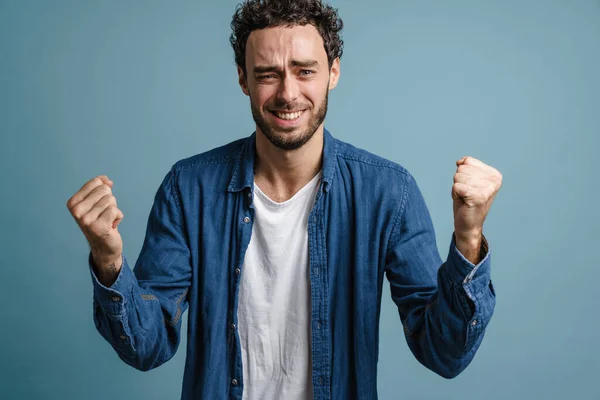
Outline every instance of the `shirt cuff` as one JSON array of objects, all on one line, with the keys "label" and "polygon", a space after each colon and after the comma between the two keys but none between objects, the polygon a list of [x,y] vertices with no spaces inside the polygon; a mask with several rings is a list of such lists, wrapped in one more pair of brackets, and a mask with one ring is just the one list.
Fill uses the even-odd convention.
[{"label": "shirt cuff", "polygon": [[491,251],[486,238],[483,234],[480,250],[480,262],[476,265],[465,258],[456,246],[455,235],[453,232],[447,262],[447,268],[448,272],[454,281],[465,284],[481,282],[481,285],[487,285],[490,279],[491,263]]},{"label": "shirt cuff", "polygon": [[109,287],[102,284],[98,279],[94,271],[94,263],[92,255],[90,250],[88,260],[89,268],[94,288],[94,300],[107,312],[113,314],[120,314],[124,312],[125,308],[125,304],[127,300],[126,295],[132,291],[131,288],[135,281],[135,277],[128,265],[124,255],[122,255],[122,266],[118,274],[116,281]]}]

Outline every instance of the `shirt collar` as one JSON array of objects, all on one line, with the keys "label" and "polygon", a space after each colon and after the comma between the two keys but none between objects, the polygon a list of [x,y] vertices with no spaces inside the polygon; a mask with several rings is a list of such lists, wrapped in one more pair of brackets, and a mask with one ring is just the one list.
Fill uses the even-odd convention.
[{"label": "shirt collar", "polygon": [[[252,189],[254,178],[254,166],[256,154],[256,130],[246,140],[241,148],[237,157],[236,162],[228,188],[228,192],[238,192],[248,188]],[[325,191],[328,191],[332,182],[335,169],[335,157],[337,153],[335,140],[328,130],[324,128],[323,138],[324,137],[323,155],[322,178]]]}]

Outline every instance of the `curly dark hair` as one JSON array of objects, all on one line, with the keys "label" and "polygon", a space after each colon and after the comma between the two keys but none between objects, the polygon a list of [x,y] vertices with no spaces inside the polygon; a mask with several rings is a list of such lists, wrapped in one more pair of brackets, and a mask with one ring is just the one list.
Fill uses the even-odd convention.
[{"label": "curly dark hair", "polygon": [[330,69],[335,58],[342,57],[343,49],[343,41],[340,36],[340,32],[343,28],[343,22],[339,16],[336,9],[317,0],[246,0],[242,3],[238,4],[231,23],[232,33],[230,37],[230,42],[235,54],[235,62],[246,74],[245,55],[247,40],[252,31],[269,27],[303,25],[311,24],[316,27],[324,41],[324,46],[328,59]]}]

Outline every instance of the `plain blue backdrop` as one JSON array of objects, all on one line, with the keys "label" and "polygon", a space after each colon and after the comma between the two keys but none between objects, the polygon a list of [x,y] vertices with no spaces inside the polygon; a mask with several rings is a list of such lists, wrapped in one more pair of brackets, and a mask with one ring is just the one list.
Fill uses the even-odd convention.
[{"label": "plain blue backdrop", "polygon": [[[331,95],[327,126],[334,136],[404,165],[417,178],[434,220],[440,253],[446,256],[453,225],[451,186],[457,158],[473,155],[503,172],[504,182],[484,226],[493,253],[492,274],[497,293],[497,307],[480,350],[467,370],[453,381],[440,378],[417,363],[403,341],[400,321],[386,282],[382,308],[378,388],[380,399],[600,399],[599,225],[600,75],[600,2],[592,0],[428,1],[333,1],[345,23],[341,81]],[[144,373],[125,365],[96,331],[92,318],[92,285],[87,266],[87,242],[66,208],[66,200],[94,175],[106,174],[115,182],[114,193],[125,216],[120,228],[131,264],[139,254],[154,193],[170,166],[176,161],[250,134],[254,128],[248,101],[239,88],[229,38],[231,17],[237,1],[55,1],[0,0],[0,174],[2,189],[0,213],[0,293],[2,304],[0,319],[0,399],[177,399],[180,395],[186,343],[185,334],[177,355],[163,367]]]}]

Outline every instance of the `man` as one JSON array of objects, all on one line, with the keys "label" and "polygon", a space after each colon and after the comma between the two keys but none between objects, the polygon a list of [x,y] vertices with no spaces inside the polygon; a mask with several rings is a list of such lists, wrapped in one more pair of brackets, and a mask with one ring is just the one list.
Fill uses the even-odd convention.
[{"label": "man", "polygon": [[329,91],[336,87],[340,73],[342,22],[334,9],[316,0],[249,0],[239,6],[233,18],[231,40],[238,68],[239,85],[249,99],[256,130],[251,136],[175,163],[163,180],[155,196],[142,249],[133,272],[122,253],[123,244],[117,228],[123,216],[111,191],[114,182],[102,175],[87,182],[66,204],[90,243],[89,265],[94,287],[94,320],[99,331],[127,364],[144,371],[157,367],[172,358],[179,344],[182,312],[189,309],[188,344],[182,395],[183,399],[376,399],[377,393],[378,326],[384,274],[388,279],[410,349],[421,363],[445,378],[455,377],[469,364],[479,346],[496,303],[490,276],[490,252],[482,232],[484,219],[501,184],[501,173],[471,156],[459,159],[452,189],[455,228],[444,264],[437,250],[433,226],[421,192],[411,174],[401,166],[336,139],[324,127]]}]

